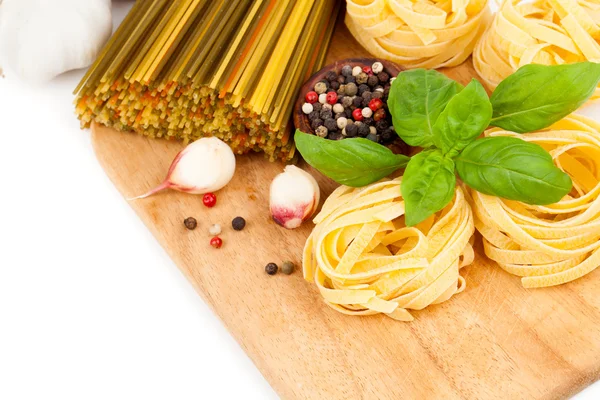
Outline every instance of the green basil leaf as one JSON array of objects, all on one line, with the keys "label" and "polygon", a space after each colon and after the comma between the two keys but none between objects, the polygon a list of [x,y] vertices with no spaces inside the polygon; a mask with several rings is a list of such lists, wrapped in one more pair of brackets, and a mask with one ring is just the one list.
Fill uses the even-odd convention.
[{"label": "green basil leaf", "polygon": [[397,155],[384,146],[362,138],[350,138],[338,141],[324,139],[314,135],[296,131],[295,136],[296,147],[307,163],[338,183],[353,187],[361,187],[377,181],[399,169],[406,166],[410,158],[404,155]]},{"label": "green basil leaf", "polygon": [[483,86],[477,80],[473,79],[461,92],[452,97],[439,117],[433,127],[434,135],[433,140],[436,147],[442,150],[442,152],[450,157],[454,157],[481,134],[488,127],[492,114],[492,107],[487,94]]},{"label": "green basil leaf", "polygon": [[392,116],[393,125],[397,133],[407,144],[414,146],[429,147],[433,145],[433,125],[452,97],[461,91],[462,87],[459,83],[434,70],[415,69],[401,72],[391,86],[388,102],[389,109]]},{"label": "green basil leaf", "polygon": [[477,191],[511,200],[521,201],[530,204],[542,205],[556,203],[569,193],[572,187],[572,181],[568,175],[555,166],[549,153],[540,146],[514,137],[492,137],[478,140],[469,145],[456,159],[456,166],[460,177],[468,185]]},{"label": "green basil leaf", "polygon": [[423,151],[412,157],[403,175],[401,186],[401,190],[405,203],[405,221],[407,226],[413,226],[421,222],[436,212],[442,209],[453,199],[456,182],[456,177],[454,171],[454,163],[452,159],[443,155],[439,149]]},{"label": "green basil leaf", "polygon": [[493,117],[491,121],[491,125],[519,133],[529,132],[545,128],[576,110],[588,100],[600,82],[600,64],[589,62],[550,66],[531,64],[523,66],[500,83],[491,96],[491,102],[493,106]]}]

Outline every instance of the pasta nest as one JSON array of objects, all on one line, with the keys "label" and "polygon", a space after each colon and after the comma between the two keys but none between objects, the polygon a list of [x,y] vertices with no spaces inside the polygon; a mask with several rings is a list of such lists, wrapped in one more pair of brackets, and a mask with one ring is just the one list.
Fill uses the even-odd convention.
[{"label": "pasta nest", "polygon": [[485,254],[508,272],[522,277],[522,285],[527,288],[553,286],[572,281],[589,273],[600,265],[600,124],[583,116],[571,115],[544,131],[520,135],[495,128],[486,132],[486,136],[511,136],[537,144],[549,151],[556,165],[571,177],[573,184],[572,192],[557,203],[544,206],[537,206],[498,198],[470,190],[476,227],[483,237]]},{"label": "pasta nest", "polygon": [[377,57],[394,61],[408,68],[429,68],[452,67],[460,64],[470,56],[480,35],[485,29],[491,16],[487,0],[442,0],[438,1],[420,0],[347,0],[347,12],[345,23],[357,41],[371,53]]},{"label": "pasta nest", "polygon": [[397,320],[408,321],[414,319],[408,310],[421,310],[432,304],[442,303],[465,289],[465,281],[459,274],[459,269],[473,261],[474,255],[470,240],[474,232],[473,216],[462,187],[456,187],[454,200],[441,211],[414,227],[406,227],[404,220],[404,203],[401,193],[401,177],[393,180],[385,180],[359,189],[342,186],[332,193],[315,219],[316,226],[306,243],[303,260],[304,277],[308,280],[314,280],[326,303],[339,312],[356,315],[368,315],[382,313]]},{"label": "pasta nest", "polygon": [[[531,63],[550,65],[587,61],[600,62],[600,46],[598,41],[600,37],[600,0],[507,0],[502,4],[491,25],[476,45],[473,55],[473,65],[490,90],[494,89],[502,80],[522,66]],[[600,98],[600,91],[596,90],[593,98]]]}]

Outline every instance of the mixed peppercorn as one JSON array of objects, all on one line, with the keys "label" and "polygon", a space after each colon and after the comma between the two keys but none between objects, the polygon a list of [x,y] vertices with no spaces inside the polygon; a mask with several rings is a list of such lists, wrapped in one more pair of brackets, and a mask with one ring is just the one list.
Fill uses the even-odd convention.
[{"label": "mixed peppercorn", "polygon": [[302,107],[303,113],[307,115],[311,126],[317,136],[333,140],[338,140],[346,138],[361,137],[380,143],[386,144],[394,141],[397,137],[392,125],[391,116],[388,111],[387,100],[393,79],[385,69],[381,62],[376,62],[371,66],[362,67],[358,66],[344,65],[339,73],[333,70],[326,73],[325,78],[316,83],[312,91],[305,94],[305,102]]}]

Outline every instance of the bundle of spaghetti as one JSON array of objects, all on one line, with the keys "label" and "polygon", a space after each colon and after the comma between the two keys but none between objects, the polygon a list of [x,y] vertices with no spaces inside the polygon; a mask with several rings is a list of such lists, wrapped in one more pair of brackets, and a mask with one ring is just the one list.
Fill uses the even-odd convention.
[{"label": "bundle of spaghetti", "polygon": [[[473,62],[475,68],[490,90],[494,89],[502,80],[522,66],[531,63],[551,65],[588,61],[600,62],[600,0],[505,0],[490,27],[484,34],[478,43],[473,54]],[[593,98],[600,98],[600,91],[596,90]]]},{"label": "bundle of spaghetti", "polygon": [[475,257],[470,241],[474,231],[473,216],[462,188],[457,188],[453,201],[441,211],[414,227],[406,227],[404,220],[404,202],[401,195],[401,178],[391,180],[385,180],[359,189],[342,186],[333,192],[314,221],[316,225],[305,246],[303,260],[304,277],[308,280],[314,280],[327,305],[342,313],[354,315],[368,315],[382,313],[397,320],[410,321],[414,319],[408,310],[420,310],[432,304],[442,303],[465,289],[465,281],[459,274],[460,268],[471,263]]},{"label": "bundle of spaghetti", "polygon": [[134,131],[150,137],[164,137],[192,141],[204,136],[216,136],[228,143],[235,152],[263,151],[272,159],[288,160],[294,156],[290,119],[294,100],[302,83],[323,64],[339,6],[337,0],[146,0],[136,2],[132,9],[77,88],[76,111],[84,128],[95,122],[124,131]]},{"label": "bundle of spaghetti", "polygon": [[486,28],[491,15],[487,0],[347,0],[347,13],[345,21],[350,31],[360,44],[375,56],[396,62],[407,68],[429,68],[452,67],[460,64],[470,56],[480,35]]},{"label": "bundle of spaghetti", "polygon": [[494,128],[487,132],[485,136],[511,136],[540,145],[551,153],[556,165],[570,176],[573,182],[572,192],[557,203],[544,206],[536,206],[486,195],[471,190],[476,229],[482,234],[485,254],[508,272],[522,277],[522,285],[527,288],[553,286],[572,281],[589,273],[600,265],[600,124],[581,116],[571,115],[543,131],[521,135]]}]

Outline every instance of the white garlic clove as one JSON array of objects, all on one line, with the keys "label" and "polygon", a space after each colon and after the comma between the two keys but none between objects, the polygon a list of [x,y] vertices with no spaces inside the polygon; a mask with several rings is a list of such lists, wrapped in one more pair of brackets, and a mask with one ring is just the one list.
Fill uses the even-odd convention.
[{"label": "white garlic clove", "polygon": [[293,165],[285,166],[284,172],[276,176],[271,184],[270,191],[270,208],[273,219],[280,225],[288,229],[294,229],[300,226],[303,221],[311,217],[317,209],[320,199],[320,190],[317,182],[309,173]]},{"label": "white garlic clove", "polygon": [[196,194],[201,194],[218,191],[230,182],[235,172],[236,164],[235,156],[228,145],[216,137],[205,137],[190,144],[176,156],[170,167],[166,178],[162,184],[143,195],[134,198],[129,200],[145,198],[162,190],[168,188],[187,193]]}]

